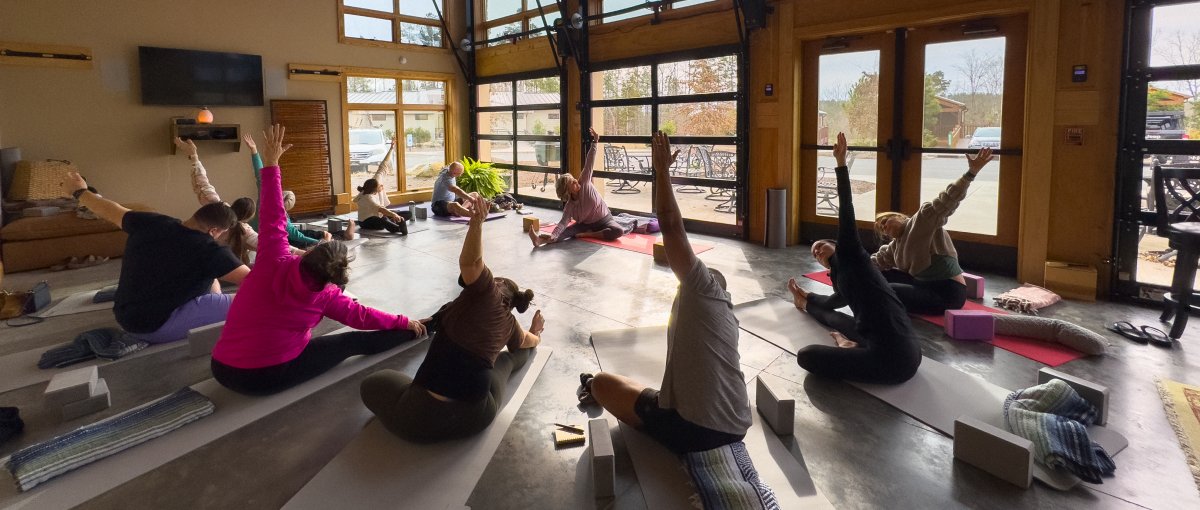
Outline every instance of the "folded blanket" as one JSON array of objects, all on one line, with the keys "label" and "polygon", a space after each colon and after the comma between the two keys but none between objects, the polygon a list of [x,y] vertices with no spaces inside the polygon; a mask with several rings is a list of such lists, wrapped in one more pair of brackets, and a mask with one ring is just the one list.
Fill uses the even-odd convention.
[{"label": "folded blanket", "polygon": [[109,360],[117,359],[136,351],[146,348],[149,344],[138,340],[122,330],[114,328],[101,328],[80,333],[71,343],[48,350],[39,358],[38,367],[42,369],[61,368],[98,357]]},{"label": "folded blanket", "polygon": [[1098,415],[1097,409],[1083,399],[1065,382],[1055,379],[1043,384],[1014,392],[1007,397],[1004,404],[1004,413],[1009,429],[1014,433],[1033,442],[1035,460],[1052,468],[1065,469],[1088,483],[1102,483],[1101,476],[1111,476],[1117,468],[1108,453],[1099,445],[1091,441],[1087,432],[1087,426],[1095,422]]},{"label": "folded blanket", "polygon": [[693,452],[684,455],[684,462],[705,510],[743,509],[764,510],[779,510],[779,505],[772,490],[760,480],[747,451],[744,443],[740,441],[714,449],[701,452]]},{"label": "folded blanket", "polygon": [[80,428],[68,433],[22,449],[0,460],[13,477],[21,491],[26,491],[57,476],[168,433],[214,412],[214,405],[209,399],[189,388],[184,388],[174,393],[139,407]]}]

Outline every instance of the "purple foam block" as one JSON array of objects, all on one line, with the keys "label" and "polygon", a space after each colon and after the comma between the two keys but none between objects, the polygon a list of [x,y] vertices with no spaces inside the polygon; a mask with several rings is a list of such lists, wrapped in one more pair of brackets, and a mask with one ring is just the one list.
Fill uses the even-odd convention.
[{"label": "purple foam block", "polygon": [[973,299],[983,299],[985,288],[985,280],[983,277],[964,272],[962,275],[965,280],[967,293],[967,297]]},{"label": "purple foam block", "polygon": [[946,310],[945,315],[945,331],[948,335],[957,340],[974,340],[983,341],[992,340],[994,333],[994,316],[990,312],[978,310]]}]

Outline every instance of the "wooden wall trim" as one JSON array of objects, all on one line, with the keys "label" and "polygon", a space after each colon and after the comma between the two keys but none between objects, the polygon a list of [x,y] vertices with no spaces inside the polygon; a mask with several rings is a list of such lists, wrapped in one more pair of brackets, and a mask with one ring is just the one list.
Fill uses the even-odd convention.
[{"label": "wooden wall trim", "polygon": [[1062,0],[1039,0],[1034,5],[1029,17],[1030,51],[1027,65],[1025,114],[1026,122],[1023,146],[1023,160],[1018,248],[1018,281],[1040,284],[1044,282],[1044,265],[1048,252],[1050,229],[1049,221],[1051,209],[1055,127],[1053,122],[1039,122],[1034,119],[1044,119],[1048,112],[1056,112],[1056,95],[1059,21]]},{"label": "wooden wall trim", "polygon": [[[832,36],[863,34],[891,30],[897,27],[912,27],[937,25],[964,19],[971,19],[990,16],[1003,16],[1029,11],[1033,5],[1042,3],[1042,0],[978,0],[960,3],[952,3],[939,7],[915,8],[874,16],[847,15],[845,19],[834,22],[814,24],[806,23],[804,16],[796,17],[796,37],[803,39],[817,39]],[[803,0],[797,0],[792,3],[807,3]]]}]

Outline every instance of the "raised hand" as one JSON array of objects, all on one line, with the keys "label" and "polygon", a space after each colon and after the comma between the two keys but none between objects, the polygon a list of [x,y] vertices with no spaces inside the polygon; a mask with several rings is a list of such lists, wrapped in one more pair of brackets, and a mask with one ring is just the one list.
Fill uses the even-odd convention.
[{"label": "raised hand", "polygon": [[472,204],[470,221],[472,224],[481,225],[486,219],[490,211],[490,205],[487,200],[477,193],[470,197],[471,206]]},{"label": "raised hand", "polygon": [[595,128],[589,128],[589,133],[593,144],[598,143],[599,139],[599,135],[598,134],[594,129]]},{"label": "raised hand", "polygon": [[68,172],[64,175],[64,179],[60,184],[63,196],[68,197],[72,196],[75,191],[82,189],[87,189],[87,184],[81,175],[76,172]]},{"label": "raised hand", "polygon": [[253,138],[249,133],[244,133],[242,136],[243,143],[247,145],[250,149],[252,154],[257,154],[257,148]]},{"label": "raised hand", "polygon": [[265,166],[279,166],[279,157],[293,146],[290,144],[283,144],[284,135],[286,130],[284,126],[276,124],[268,127],[263,134],[265,141],[261,153],[262,158]]},{"label": "raised hand", "polygon": [[188,140],[184,140],[178,137],[173,140],[178,151],[182,151],[187,157],[197,157],[197,149],[193,141],[189,139]]},{"label": "raised hand", "polygon": [[652,142],[652,164],[656,173],[664,173],[669,171],[669,169],[675,162],[679,153],[678,149],[672,154],[669,139],[664,132],[659,131],[653,135]]},{"label": "raised hand", "polygon": [[992,149],[987,147],[980,149],[975,158],[968,157],[968,161],[969,171],[973,176],[978,174],[993,158]]},{"label": "raised hand", "polygon": [[846,167],[846,158],[848,150],[848,145],[844,133],[839,132],[837,136],[837,140],[833,148],[833,155],[836,161],[837,167]]}]

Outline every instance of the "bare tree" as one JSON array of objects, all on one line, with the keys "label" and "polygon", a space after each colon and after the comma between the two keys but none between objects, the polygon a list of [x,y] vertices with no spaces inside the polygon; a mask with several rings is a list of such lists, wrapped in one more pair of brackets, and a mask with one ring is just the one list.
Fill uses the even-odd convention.
[{"label": "bare tree", "polygon": [[[1189,32],[1178,30],[1167,32],[1156,30],[1153,35],[1152,46],[1154,54],[1161,58],[1169,65],[1184,65],[1200,63],[1200,32],[1193,31]],[[1186,93],[1195,98],[1200,96],[1200,80],[1183,80],[1182,82],[1186,88]]]}]

